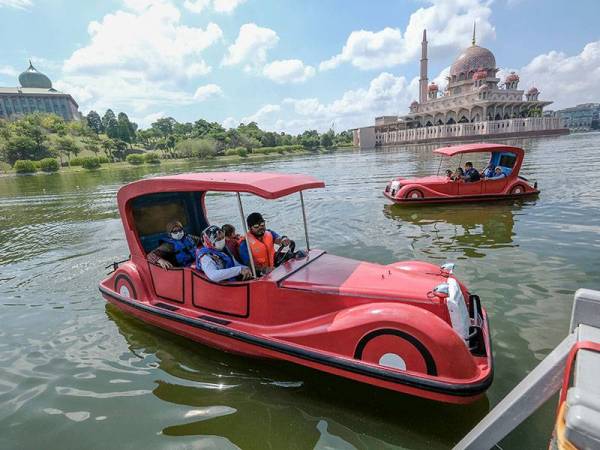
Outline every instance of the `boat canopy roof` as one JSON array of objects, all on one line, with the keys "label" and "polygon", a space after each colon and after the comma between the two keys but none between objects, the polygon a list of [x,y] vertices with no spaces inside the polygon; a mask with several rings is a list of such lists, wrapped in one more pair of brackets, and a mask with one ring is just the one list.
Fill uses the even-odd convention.
[{"label": "boat canopy roof", "polygon": [[498,143],[475,143],[471,144],[467,144],[440,148],[434,150],[435,153],[441,154],[450,157],[462,153],[480,153],[504,151],[515,153],[518,157],[522,156],[524,152],[521,148]]},{"label": "boat canopy roof", "polygon": [[189,173],[151,178],[137,181],[126,185],[119,190],[118,200],[121,205],[136,197],[159,192],[196,192],[200,191],[241,192],[250,193],[266,199],[275,199],[307,189],[318,188],[323,188],[325,183],[309,175],[262,172],[207,172],[203,173]]}]

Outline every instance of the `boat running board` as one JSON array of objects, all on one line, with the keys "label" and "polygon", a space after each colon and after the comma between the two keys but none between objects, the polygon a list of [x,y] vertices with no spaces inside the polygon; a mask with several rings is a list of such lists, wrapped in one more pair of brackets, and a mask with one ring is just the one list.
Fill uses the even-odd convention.
[{"label": "boat running board", "polygon": [[209,316],[205,315],[202,315],[197,318],[208,321],[222,325],[228,325],[232,322],[227,320]]},{"label": "boat running board", "polygon": [[180,308],[179,307],[161,302],[158,302],[153,305],[153,306],[157,307],[171,311],[176,311]]}]

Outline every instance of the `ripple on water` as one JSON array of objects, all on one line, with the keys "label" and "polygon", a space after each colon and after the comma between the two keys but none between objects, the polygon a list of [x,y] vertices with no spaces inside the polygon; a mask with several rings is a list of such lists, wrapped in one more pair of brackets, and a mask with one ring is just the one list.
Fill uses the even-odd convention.
[{"label": "ripple on water", "polygon": [[[97,441],[116,449],[121,442],[133,442],[144,448],[390,448],[448,448],[487,410],[487,403],[455,410],[396,395],[369,390],[361,397],[361,387],[285,365],[248,360],[212,350],[144,325],[106,307],[97,292],[97,282],[106,275],[105,266],[128,255],[114,196],[121,184],[151,175],[152,168],[134,169],[80,176],[0,178],[0,313],[4,319],[0,339],[0,442],[21,442],[24,447],[40,448],[33,436],[40,430],[51,430],[56,442],[77,442],[92,449]],[[492,407],[566,334],[573,291],[579,287],[591,287],[600,277],[598,256],[600,223],[600,178],[587,176],[600,170],[600,134],[524,141],[527,153],[522,175],[538,181],[543,193],[532,201],[409,209],[386,206],[381,190],[390,177],[421,175],[437,170],[438,162],[426,147],[395,148],[241,164],[233,169],[309,173],[326,181],[327,189],[305,192],[311,244],[342,256],[385,263],[409,259],[433,261],[458,260],[457,275],[481,297],[490,314],[497,361],[495,381],[486,398]],[[245,211],[263,211],[270,227],[302,241],[303,230],[297,195],[270,203],[244,195]],[[546,445],[552,411],[529,420],[513,447],[536,448]],[[241,230],[235,195],[215,195],[206,200],[212,224],[232,223]],[[157,169],[165,173],[199,168],[193,164]],[[86,426],[91,421],[111,420],[110,434],[94,422],[95,427]]]}]

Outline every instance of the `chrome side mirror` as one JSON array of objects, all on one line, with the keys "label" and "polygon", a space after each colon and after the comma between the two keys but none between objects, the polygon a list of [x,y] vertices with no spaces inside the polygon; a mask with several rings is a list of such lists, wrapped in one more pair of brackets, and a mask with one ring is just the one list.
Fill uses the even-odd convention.
[{"label": "chrome side mirror", "polygon": [[440,268],[443,271],[447,272],[448,274],[452,274],[455,267],[455,263],[451,263],[449,262],[441,265]]}]

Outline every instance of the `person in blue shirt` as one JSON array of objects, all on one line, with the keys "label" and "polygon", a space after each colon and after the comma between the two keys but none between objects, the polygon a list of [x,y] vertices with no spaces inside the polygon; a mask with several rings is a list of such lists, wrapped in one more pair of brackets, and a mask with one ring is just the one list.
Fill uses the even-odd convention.
[{"label": "person in blue shirt", "polygon": [[195,261],[196,249],[200,242],[200,238],[196,236],[186,233],[180,220],[173,220],[167,224],[166,231],[166,236],[159,241],[159,247],[148,253],[147,260],[152,264],[157,265],[165,269],[170,269],[174,267],[185,267],[191,264]]},{"label": "person in blue shirt", "polygon": [[494,175],[490,177],[489,177],[486,179],[492,180],[501,179],[506,177],[506,174],[503,173],[501,168],[500,167],[496,167],[494,171]]},{"label": "person in blue shirt", "polygon": [[206,228],[203,233],[203,240],[204,246],[197,251],[196,262],[196,268],[203,271],[206,276],[212,281],[217,282],[226,281],[234,281],[240,275],[244,281],[252,277],[252,273],[248,267],[240,264],[235,259],[226,246],[224,232],[218,227],[213,225]]},{"label": "person in blue shirt", "polygon": [[486,178],[490,178],[494,176],[495,169],[494,165],[490,163],[484,170],[483,173],[483,177]]},{"label": "person in blue shirt", "polygon": [[474,168],[472,162],[466,162],[465,165],[465,170],[464,175],[462,178],[464,182],[474,182],[479,181],[481,177],[480,176],[479,172]]}]

